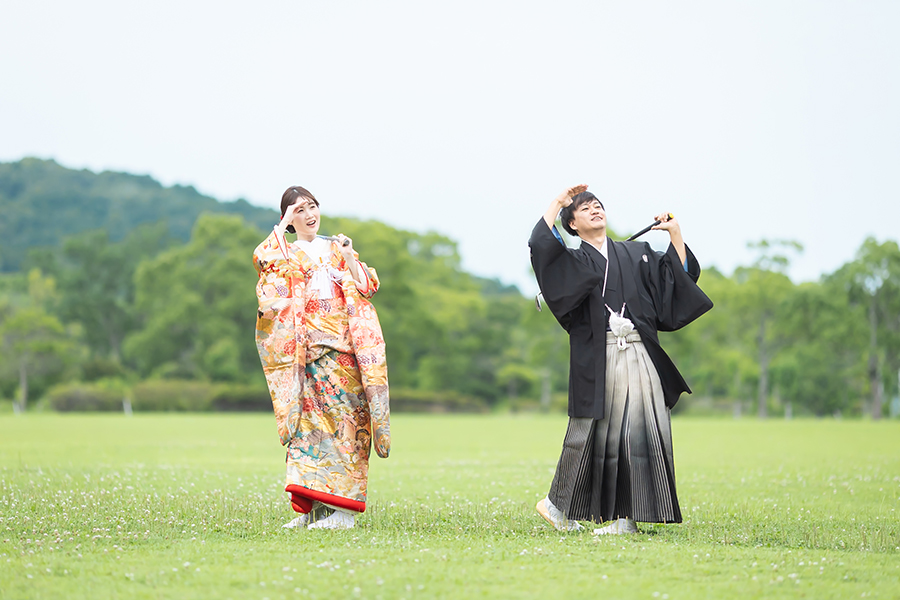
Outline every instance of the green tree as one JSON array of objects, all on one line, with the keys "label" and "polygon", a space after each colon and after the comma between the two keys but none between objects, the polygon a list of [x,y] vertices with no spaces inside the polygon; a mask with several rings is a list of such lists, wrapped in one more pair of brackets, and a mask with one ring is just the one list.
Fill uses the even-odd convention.
[{"label": "green tree", "polygon": [[135,306],[139,329],[127,337],[124,344],[124,354],[145,377],[151,374],[229,381],[261,380],[261,371],[253,339],[256,300],[255,291],[256,274],[251,258],[253,250],[263,237],[257,229],[246,225],[240,217],[205,215],[198,218],[189,244],[170,249],[138,266],[135,276]]},{"label": "green tree", "polygon": [[860,357],[864,355],[866,346],[866,326],[865,311],[859,306],[852,306],[846,293],[833,283],[828,281],[805,283],[797,286],[788,301],[781,326],[785,327],[791,342],[786,345],[773,365],[774,378],[784,397],[788,415],[793,401],[817,416],[821,416],[854,408],[852,399],[860,397],[865,377]]},{"label": "green tree", "polygon": [[322,221],[322,231],[328,233],[344,233],[352,238],[362,260],[377,270],[382,281],[379,291],[373,298],[384,331],[392,386],[436,393],[452,392],[493,404],[504,395],[504,385],[498,379],[499,370],[513,359],[504,355],[513,331],[519,323],[524,302],[516,288],[473,276],[461,270],[457,244],[445,236],[432,232],[421,234],[395,229],[379,222],[325,217]]},{"label": "green tree", "polygon": [[[758,381],[758,367],[747,347],[746,325],[735,308],[745,302],[738,297],[746,292],[734,278],[725,276],[715,268],[704,269],[698,284],[714,302],[715,308],[687,327],[677,332],[660,334],[660,341],[687,380],[696,396],[708,398],[724,398],[732,400],[734,416],[742,415],[746,391],[751,383]],[[685,398],[675,408],[684,407]]]},{"label": "green tree", "polygon": [[169,243],[164,223],[150,226],[141,226],[130,232],[122,241],[111,243],[108,232],[102,230],[83,233],[65,240],[62,251],[44,255],[38,259],[57,278],[60,295],[58,314],[67,323],[82,323],[86,343],[96,356],[111,359],[115,364],[121,360],[121,347],[125,337],[134,329],[134,274],[140,261],[156,256]]},{"label": "green tree", "polygon": [[764,420],[768,415],[768,401],[771,390],[769,381],[771,364],[780,349],[788,343],[790,338],[782,324],[788,313],[788,300],[793,291],[793,283],[783,272],[789,262],[787,257],[781,253],[784,249],[803,250],[799,243],[788,241],[771,242],[764,240],[750,245],[751,249],[759,250],[761,254],[753,266],[737,268],[734,275],[737,286],[732,305],[737,326],[744,335],[745,344],[755,358],[758,370],[757,391],[757,416]]},{"label": "green tree", "polygon": [[17,412],[25,412],[32,390],[40,392],[61,379],[84,357],[83,347],[78,343],[79,327],[66,328],[56,317],[48,312],[46,308],[55,298],[55,282],[34,268],[28,275],[28,293],[17,305],[8,298],[0,306],[0,355],[2,359],[1,378],[18,380],[18,397],[15,405]]},{"label": "green tree", "polygon": [[895,379],[893,375],[900,370],[900,248],[895,241],[880,243],[870,236],[863,243],[856,255],[855,260],[844,265],[829,277],[829,281],[845,293],[853,305],[865,308],[868,325],[868,338],[867,367],[871,397],[870,412],[873,419],[882,419],[886,384],[891,387]]}]

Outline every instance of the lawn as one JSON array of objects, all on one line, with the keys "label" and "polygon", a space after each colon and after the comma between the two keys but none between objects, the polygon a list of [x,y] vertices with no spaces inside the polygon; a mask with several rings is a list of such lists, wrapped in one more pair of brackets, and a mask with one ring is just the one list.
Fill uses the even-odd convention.
[{"label": "lawn", "polygon": [[814,420],[772,421],[676,418],[674,422],[676,472],[685,523],[666,526],[643,525],[641,535],[597,538],[586,532],[563,535],[549,528],[533,510],[549,485],[565,429],[563,416],[395,416],[392,458],[372,460],[368,509],[352,531],[284,531],[280,526],[294,516],[282,490],[284,458],[271,415],[0,415],[0,598],[270,598],[648,598],[900,598],[900,422]]}]

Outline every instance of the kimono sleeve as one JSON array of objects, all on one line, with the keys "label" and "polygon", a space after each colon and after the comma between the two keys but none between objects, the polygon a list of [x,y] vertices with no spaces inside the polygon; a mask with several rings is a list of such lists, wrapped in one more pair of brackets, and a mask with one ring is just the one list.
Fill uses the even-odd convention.
[{"label": "kimono sleeve", "polygon": [[[359,260],[359,254],[354,250],[353,254],[356,262],[361,281],[357,282],[353,279],[356,290],[363,298],[370,299],[377,291],[380,285],[380,281],[376,271],[365,263]],[[339,259],[340,270],[349,272],[349,267],[336,242],[334,242],[333,251]]]},{"label": "kimono sleeve", "polygon": [[647,243],[644,256],[653,256],[656,260],[648,261],[650,269],[648,285],[656,314],[657,327],[658,331],[674,331],[687,325],[712,308],[713,304],[697,284],[700,274],[700,264],[689,248],[685,245],[687,269],[680,259],[674,247],[671,243],[665,253],[653,252]]},{"label": "kimono sleeve", "polygon": [[283,246],[279,244],[277,232],[273,232],[254,252],[254,260],[259,276],[256,288],[258,300],[256,332],[256,344],[272,401],[279,437],[283,445],[288,444],[298,431],[301,412],[300,402],[304,378],[300,376],[298,365],[305,365],[305,340],[297,338],[295,318],[295,305],[293,301],[292,269]]},{"label": "kimono sleeve", "polygon": [[360,276],[363,280],[364,285],[361,288],[358,284],[357,289],[362,297],[369,299],[375,294],[380,286],[380,282],[376,270],[365,263],[360,261],[357,259]]},{"label": "kimono sleeve", "polygon": [[274,231],[255,249],[253,256],[254,263],[259,279],[257,285],[257,294],[260,313],[278,309],[276,305],[285,303],[282,299],[290,297],[289,283],[291,267],[289,261],[284,238]]},{"label": "kimono sleeve", "polygon": [[531,253],[531,261],[540,290],[550,310],[565,329],[568,321],[565,316],[582,303],[592,290],[602,283],[603,275],[580,260],[554,236],[542,217],[533,229],[529,242]]},{"label": "kimono sleeve", "polygon": [[376,452],[382,458],[388,458],[391,443],[390,424],[389,389],[384,338],[375,308],[355,287],[355,281],[347,271],[344,281],[344,287],[348,305],[349,326],[371,419],[371,431]]}]

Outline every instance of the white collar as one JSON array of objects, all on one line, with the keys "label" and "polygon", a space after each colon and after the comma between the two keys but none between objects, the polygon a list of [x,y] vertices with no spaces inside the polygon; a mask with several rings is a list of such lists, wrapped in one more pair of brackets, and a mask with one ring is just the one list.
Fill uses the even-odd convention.
[{"label": "white collar", "polygon": [[300,247],[304,247],[308,245],[314,245],[312,244],[320,245],[323,243],[327,243],[329,242],[320,236],[316,236],[313,240],[306,240],[299,238],[295,240],[295,243],[299,245]]},{"label": "white collar", "polygon": [[608,235],[604,240],[600,248],[598,248],[593,244],[586,240],[582,240],[586,243],[590,245],[596,249],[607,261],[608,259]]},{"label": "white collar", "polygon": [[294,244],[315,262],[323,264],[330,253],[331,247],[331,243],[327,240],[318,236],[310,241],[297,238]]}]

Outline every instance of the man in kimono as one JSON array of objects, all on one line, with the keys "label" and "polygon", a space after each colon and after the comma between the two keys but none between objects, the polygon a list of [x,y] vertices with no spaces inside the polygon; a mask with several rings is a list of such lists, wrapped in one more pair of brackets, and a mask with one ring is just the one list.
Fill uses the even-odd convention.
[{"label": "man in kimono", "polygon": [[[678,221],[667,213],[655,217],[660,223],[653,228],[668,231],[671,243],[665,253],[657,253],[645,242],[615,242],[607,238],[606,212],[601,202],[581,184],[560,193],[534,228],[529,242],[533,267],[541,292],[550,310],[570,336],[569,422],[559,462],[547,497],[537,504],[538,513],[560,531],[583,530],[578,521],[608,523],[594,534],[637,533],[636,522],[677,523],[682,521],[675,486],[670,413],[681,393],[691,391],[659,343],[658,331],[674,331],[688,324],[713,307],[712,303],[696,284],[701,266],[684,243]],[[558,214],[567,233],[582,238],[578,249],[566,248],[553,224]]]}]

